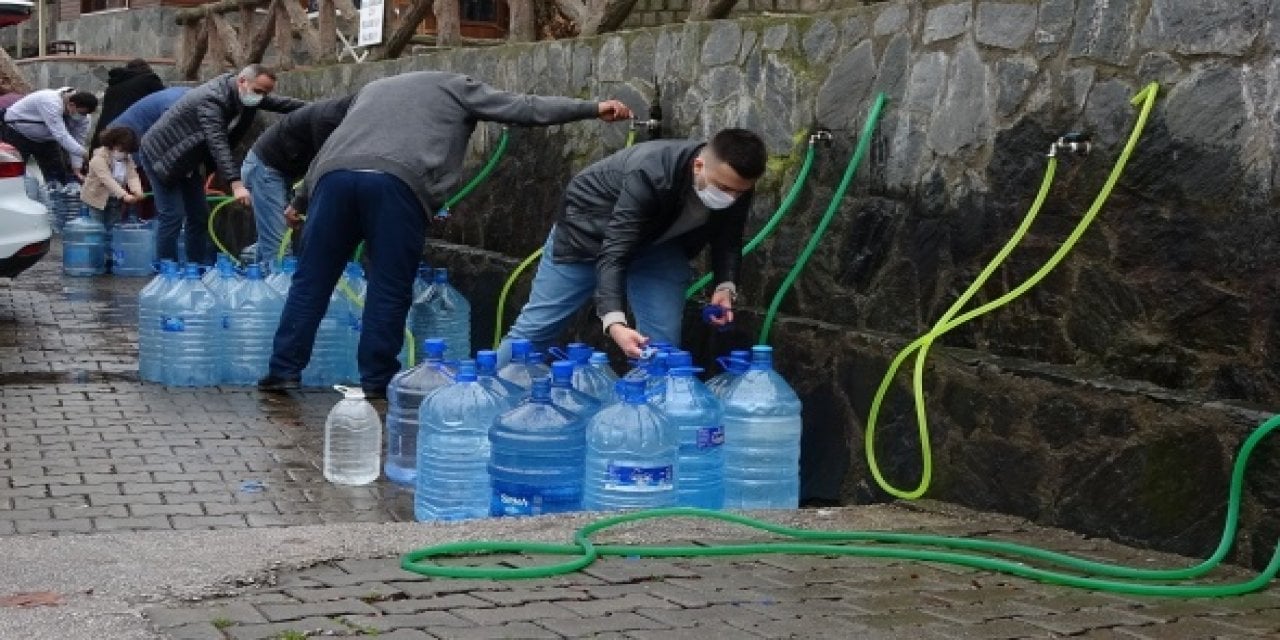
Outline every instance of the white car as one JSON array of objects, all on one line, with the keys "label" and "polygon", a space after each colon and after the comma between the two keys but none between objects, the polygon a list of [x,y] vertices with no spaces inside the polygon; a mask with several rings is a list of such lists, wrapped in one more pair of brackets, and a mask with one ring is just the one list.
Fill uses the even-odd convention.
[{"label": "white car", "polygon": [[36,263],[49,252],[51,233],[50,220],[45,206],[29,197],[25,185],[26,164],[18,151],[10,145],[0,142],[0,277],[15,277]]}]

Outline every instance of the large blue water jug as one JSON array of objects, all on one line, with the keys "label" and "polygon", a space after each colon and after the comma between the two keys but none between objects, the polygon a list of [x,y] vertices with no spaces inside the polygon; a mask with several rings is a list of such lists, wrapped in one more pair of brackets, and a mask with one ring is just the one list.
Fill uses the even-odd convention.
[{"label": "large blue water jug", "polygon": [[449,283],[447,269],[439,268],[434,270],[432,284],[421,292],[412,305],[409,324],[411,332],[416,336],[442,337],[448,346],[446,359],[458,359],[469,358],[471,353],[470,333],[471,307],[465,297]]},{"label": "large blue water jug", "polygon": [[250,264],[246,269],[246,280],[230,291],[227,297],[227,323],[225,338],[223,382],[234,385],[250,385],[267,375],[274,336],[284,305],[284,299],[278,291],[266,282],[259,264]]},{"label": "large blue water jug", "polygon": [[[648,345],[649,354],[647,357],[631,361],[634,367],[628,371],[621,377],[629,379],[647,379],[652,371],[654,360],[659,354],[665,354],[676,349],[672,344],[663,342],[654,342]],[[665,376],[665,368],[661,373]]]},{"label": "large blue water jug", "polygon": [[489,469],[492,485],[491,516],[523,516],[576,511],[581,508],[584,472],[585,438],[585,418],[551,402],[551,381],[545,376],[533,381],[528,399],[517,407],[498,416],[490,429],[491,459]]},{"label": "large blue water jug", "polygon": [[581,376],[575,371],[574,383],[575,387],[597,398],[603,404],[611,403],[616,400],[615,388],[618,377],[611,364],[607,353],[600,351],[594,351],[589,360],[590,374]]},{"label": "large blue water jug", "polygon": [[69,276],[90,276],[103,274],[105,270],[107,250],[105,227],[85,209],[82,214],[68,221],[63,230],[63,272]]},{"label": "large blue water jug", "polygon": [[661,405],[664,414],[680,431],[678,474],[676,480],[678,506],[721,509],[724,501],[723,477],[724,473],[723,446],[724,442],[723,411],[721,403],[696,376],[697,369],[681,364],[670,369]]},{"label": "large blue water jug", "polygon": [[163,362],[163,317],[161,301],[170,288],[180,281],[176,262],[169,260],[161,261],[160,273],[141,289],[138,299],[139,367],[139,378],[146,382],[161,382]]},{"label": "large blue water jug", "polygon": [[531,343],[527,340],[519,338],[510,339],[511,354],[508,363],[499,369],[498,376],[519,386],[527,391],[530,387],[532,380],[538,377],[544,377],[550,374],[550,369],[545,365],[543,355],[533,351]]},{"label": "large blue water jug", "polygon": [[603,406],[601,402],[592,396],[574,388],[572,382],[575,369],[574,363],[566,360],[553,362],[551,366],[550,391],[551,401],[558,406],[584,418],[584,423],[596,414]]},{"label": "large blue water jug", "polygon": [[[230,298],[233,293],[243,282],[230,259],[222,260],[224,256],[220,255],[215,267],[205,272],[202,281],[213,295],[216,305],[215,313],[217,322],[214,340],[220,350],[225,341],[227,330],[230,326]],[[220,370],[220,375],[225,372],[225,364]]]},{"label": "large blue water jug", "polygon": [[722,373],[718,374],[707,381],[706,386],[713,393],[720,397],[730,384],[749,369],[751,352],[744,350],[732,350],[727,358],[719,358],[718,362],[723,369]]},{"label": "large blue water jug", "polygon": [[477,352],[475,361],[478,374],[478,378],[481,385],[488,389],[505,404],[507,409],[513,408],[526,398],[529,390],[497,376],[496,373],[497,353],[491,350],[482,350]]},{"label": "large blue water jug", "polygon": [[348,305],[346,297],[339,288],[335,287],[330,297],[326,312],[319,325],[313,345],[311,359],[302,374],[302,383],[306,386],[330,387],[337,384],[353,383],[357,380],[346,377],[349,371],[346,362],[349,334],[350,334]]},{"label": "large blue water jug", "polygon": [[447,347],[441,339],[430,338],[423,341],[420,363],[412,368],[397,373],[388,385],[387,393],[388,403],[386,423],[387,433],[387,452],[384,470],[388,479],[395,483],[412,487],[415,482],[417,470],[417,437],[419,425],[419,408],[426,395],[438,388],[451,384],[453,380],[444,369],[442,360]]},{"label": "large blue water jug", "polygon": [[679,432],[658,408],[646,401],[644,382],[624,379],[619,381],[616,391],[621,401],[605,407],[591,419],[587,429],[587,450],[585,462],[584,509],[600,511],[670,507],[676,504],[675,482],[677,470]]},{"label": "large blue water jug", "polygon": [[457,520],[487,517],[490,511],[491,487],[488,466],[491,451],[488,432],[496,416],[506,410],[507,406],[477,381],[474,361],[461,362],[454,383],[434,390],[425,397],[419,410],[420,428],[418,436],[418,467],[415,496],[415,517],[418,521]]},{"label": "large blue water jug", "polygon": [[287,299],[287,295],[292,283],[293,277],[297,270],[298,261],[295,256],[285,256],[281,262],[279,268],[275,270],[266,278],[267,282]]},{"label": "large blue water jug", "polygon": [[217,304],[212,293],[201,281],[197,265],[187,265],[182,278],[176,285],[170,288],[161,300],[163,345],[162,383],[172,386],[212,386],[218,383],[220,376],[220,359],[222,355],[217,346],[218,333]]},{"label": "large blue water jug", "polygon": [[801,431],[801,403],[794,391],[774,369],[772,347],[758,346],[752,348],[750,368],[728,387],[723,393],[725,437],[725,509],[795,509],[799,502],[799,466]]},{"label": "large blue water jug", "polygon": [[665,391],[667,376],[670,366],[668,360],[675,351],[663,351],[657,353],[644,364],[645,375],[643,379],[646,386],[646,397],[651,401],[660,401]]},{"label": "large blue water jug", "polygon": [[206,269],[202,277],[202,282],[208,287],[214,287],[218,279],[224,277],[225,271],[229,269],[232,274],[234,274],[234,264],[228,254],[222,253],[218,253],[214,263],[211,268]]},{"label": "large blue water jug", "polygon": [[131,277],[148,276],[154,272],[153,265],[155,261],[155,225],[132,218],[116,226],[112,235],[111,253],[113,262],[112,273],[118,276]]},{"label": "large blue water jug", "polygon": [[345,337],[343,364],[343,376],[349,380],[356,381],[360,379],[358,364],[358,349],[363,323],[363,313],[368,285],[364,275],[363,267],[358,262],[348,262],[338,285],[338,290],[342,292],[346,310],[347,333]]}]

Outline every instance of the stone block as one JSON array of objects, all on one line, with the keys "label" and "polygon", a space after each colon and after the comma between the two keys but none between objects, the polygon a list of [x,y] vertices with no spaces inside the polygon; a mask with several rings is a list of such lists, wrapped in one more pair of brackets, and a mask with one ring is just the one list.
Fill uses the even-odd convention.
[{"label": "stone block", "polygon": [[954,3],[936,7],[929,10],[926,15],[922,41],[926,44],[952,39],[964,33],[968,30],[971,17],[971,5],[967,3]]},{"label": "stone block", "polygon": [[1029,5],[993,2],[983,2],[977,6],[976,37],[980,44],[1011,50],[1020,50],[1026,45],[1035,29],[1037,12],[1037,8]]}]

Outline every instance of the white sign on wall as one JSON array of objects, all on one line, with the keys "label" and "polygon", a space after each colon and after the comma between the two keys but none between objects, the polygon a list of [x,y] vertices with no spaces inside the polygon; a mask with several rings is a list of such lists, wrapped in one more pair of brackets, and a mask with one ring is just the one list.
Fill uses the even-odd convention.
[{"label": "white sign on wall", "polygon": [[362,47],[380,44],[382,40],[384,20],[384,0],[364,0],[359,10],[359,16],[360,22],[357,45]]}]

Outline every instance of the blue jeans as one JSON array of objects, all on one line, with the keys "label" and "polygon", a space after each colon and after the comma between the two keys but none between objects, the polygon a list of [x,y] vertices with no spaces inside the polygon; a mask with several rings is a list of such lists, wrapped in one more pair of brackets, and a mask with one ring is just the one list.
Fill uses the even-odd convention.
[{"label": "blue jeans", "polygon": [[276,257],[287,227],[284,214],[289,186],[283,174],[262,162],[254,152],[250,150],[243,162],[241,175],[244,185],[251,192],[256,228],[256,262],[270,264],[274,270]]},{"label": "blue jeans", "polygon": [[363,388],[383,391],[400,367],[397,357],[403,345],[405,323],[412,300],[413,284],[425,244],[427,228],[426,215],[414,193],[399,179],[381,172],[335,171],[325,174],[314,188],[303,233],[306,250],[302,251],[274,341],[269,373],[280,378],[298,379],[309,362],[317,329],[326,311],[330,297],[347,262],[361,240],[366,242],[368,284],[357,358]]},{"label": "blue jeans", "polygon": [[[636,330],[654,342],[668,342],[677,346],[680,342],[686,288],[692,277],[689,261],[681,247],[669,242],[644,249],[627,266],[626,281],[628,303],[634,316]],[[525,304],[511,329],[499,348],[499,363],[509,361],[508,338],[522,338],[530,340],[535,351],[544,353],[558,337],[570,319],[593,294],[596,287],[596,266],[594,262],[578,263],[557,263],[553,260],[554,228],[547,241],[533,283],[529,301]]]},{"label": "blue jeans", "polygon": [[197,173],[166,183],[160,181],[151,168],[144,155],[140,154],[143,168],[150,183],[157,212],[158,224],[156,239],[156,256],[158,260],[177,260],[177,240],[185,225],[187,261],[197,264],[213,264],[214,253],[207,231],[209,212],[201,176]]}]

